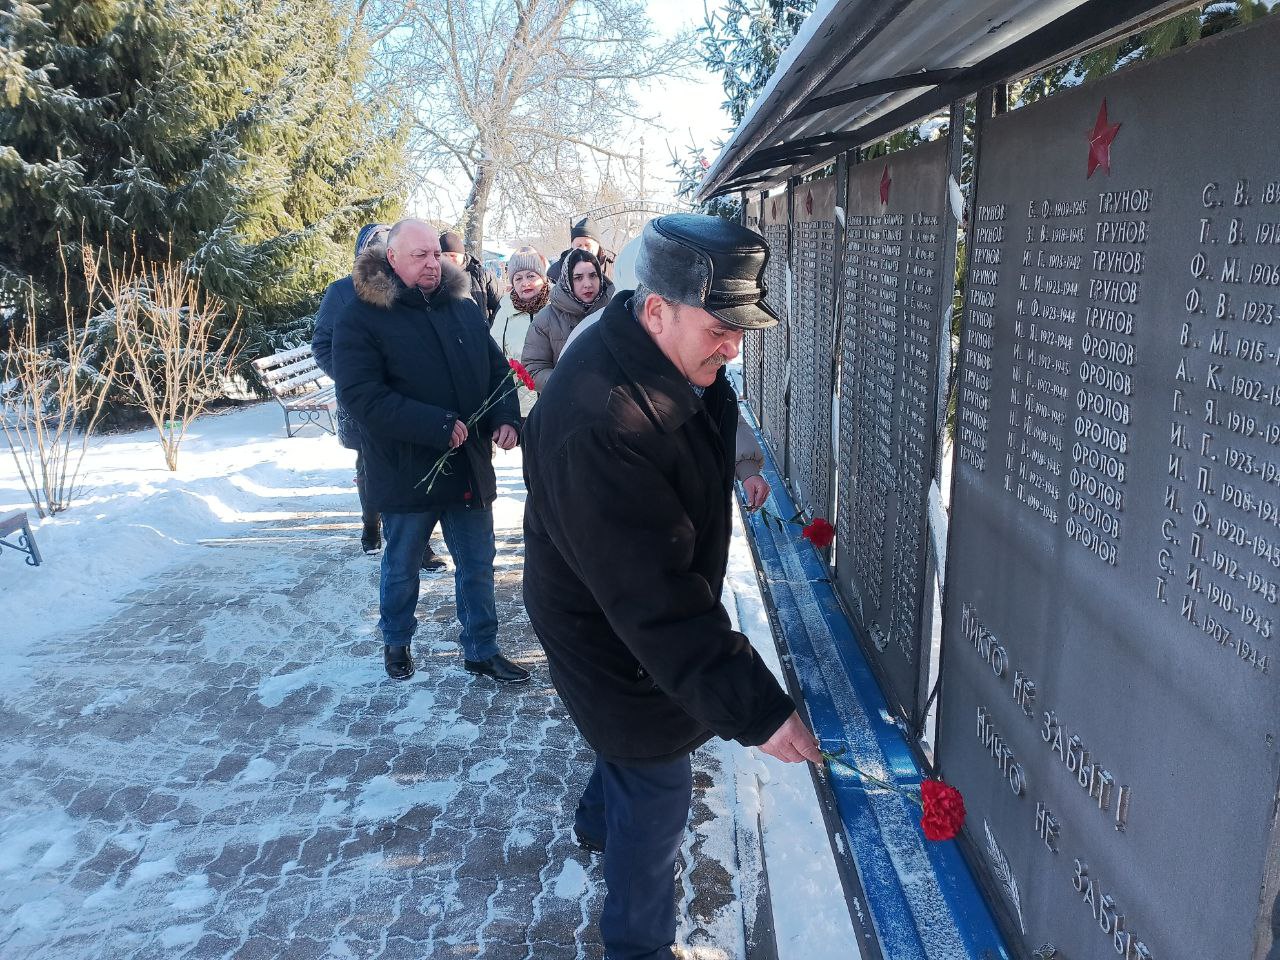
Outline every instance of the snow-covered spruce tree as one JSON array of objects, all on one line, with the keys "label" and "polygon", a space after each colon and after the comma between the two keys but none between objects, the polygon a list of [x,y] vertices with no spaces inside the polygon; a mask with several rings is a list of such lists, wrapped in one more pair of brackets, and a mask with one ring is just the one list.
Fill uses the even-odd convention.
[{"label": "snow-covered spruce tree", "polygon": [[795,0],[788,2],[773,0],[728,0],[719,11],[709,12],[703,26],[698,29],[699,48],[704,62],[710,71],[721,75],[726,98],[724,105],[735,125],[740,122],[775,70],[782,55],[816,4],[816,0]]},{"label": "snow-covered spruce tree", "polygon": [[61,315],[57,238],[81,237],[92,245],[134,246],[142,258],[159,263],[172,255],[198,272],[202,287],[243,313],[250,350],[267,347],[275,330],[310,309],[326,281],[350,267],[349,241],[360,223],[391,214],[398,205],[400,139],[388,125],[379,104],[364,101],[354,92],[365,71],[366,45],[347,37],[347,22],[330,0],[283,0],[270,4],[214,0],[50,0],[39,5],[18,2],[0,6],[0,296],[13,301],[24,279],[33,278],[42,324]]},{"label": "snow-covered spruce tree", "polygon": [[[705,152],[694,143],[687,146],[683,157],[671,147],[670,166],[675,173],[675,192],[678,197],[693,204],[700,183],[710,164]],[[736,221],[741,215],[741,203],[735,195],[714,198],[707,202],[696,205],[698,212],[711,216],[716,216]]]},{"label": "snow-covered spruce tree", "polygon": [[1272,13],[1271,4],[1254,0],[1216,0],[1173,17],[1145,30],[1009,85],[1010,104],[1015,107],[1027,105],[1063,89],[1103,77],[1132,64],[1164,55],[1176,49],[1217,33],[1250,23]]}]

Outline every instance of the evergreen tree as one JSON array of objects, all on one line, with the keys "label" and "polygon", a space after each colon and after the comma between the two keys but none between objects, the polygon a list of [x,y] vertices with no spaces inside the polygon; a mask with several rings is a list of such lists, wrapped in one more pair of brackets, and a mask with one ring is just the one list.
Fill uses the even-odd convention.
[{"label": "evergreen tree", "polygon": [[1271,13],[1272,4],[1253,0],[1215,0],[1111,44],[1010,85],[1010,104],[1014,107],[1024,106],[1050,95],[1062,88],[1075,86],[1088,81],[1098,79],[1137,62],[1158,57],[1208,36],[1252,22]]},{"label": "evergreen tree", "polygon": [[[670,166],[676,174],[676,196],[690,202],[694,200],[702,179],[710,165],[709,161],[704,152],[696,145],[692,144],[686,147],[685,156],[681,156],[672,148]],[[741,202],[734,194],[714,198],[697,206],[698,212],[731,220],[737,221],[741,214]]]},{"label": "evergreen tree", "polygon": [[[797,0],[793,4],[771,0],[728,0],[720,10],[708,12],[704,24],[697,31],[699,52],[707,70],[721,76],[726,98],[722,105],[737,126],[772,75],[784,51],[816,4],[816,0]],[[675,175],[678,196],[690,199],[695,195],[705,169],[705,153],[698,145],[690,143],[683,158],[673,150],[670,165]],[[738,218],[740,204],[736,198],[718,198],[698,207],[701,212],[733,219]],[[717,150],[722,144],[718,140],[714,145]]]},{"label": "evergreen tree", "polygon": [[816,0],[728,0],[721,11],[708,12],[705,24],[698,31],[701,56],[710,71],[721,75],[726,97],[724,105],[735,125],[739,123],[772,75],[782,55],[816,4]]},{"label": "evergreen tree", "polygon": [[39,5],[12,2],[0,10],[0,294],[13,303],[15,290],[32,277],[42,315],[61,316],[57,243],[136,246],[139,256],[158,262],[174,256],[198,272],[205,288],[243,312],[246,329],[262,349],[282,325],[308,309],[326,281],[350,268],[350,239],[361,222],[392,214],[399,200],[398,159],[402,141],[389,126],[380,105],[363,101],[354,91],[365,72],[366,48],[360,39],[344,40],[344,23],[329,0],[284,0],[269,4],[216,0],[51,0]]}]

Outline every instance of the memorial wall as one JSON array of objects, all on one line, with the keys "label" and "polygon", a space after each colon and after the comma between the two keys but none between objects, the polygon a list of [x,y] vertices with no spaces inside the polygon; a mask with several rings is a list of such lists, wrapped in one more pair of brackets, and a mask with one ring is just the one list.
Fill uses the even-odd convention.
[{"label": "memorial wall", "polygon": [[[991,120],[981,134],[961,337],[938,750],[942,775],[962,790],[970,813],[966,829],[993,897],[1027,956],[1072,960],[1254,960],[1274,895],[1273,834],[1277,806],[1280,660],[1274,660],[1280,587],[1280,132],[1276,104],[1280,23],[1271,19]],[[868,397],[889,396],[890,363],[869,318],[857,325],[878,352],[858,370]],[[883,444],[854,462],[865,513],[878,517],[880,483],[862,468],[887,456]],[[890,425],[883,405],[866,415],[877,438]],[[854,523],[841,540],[864,535]]]},{"label": "memorial wall", "polygon": [[774,452],[779,469],[785,474],[788,468],[786,461],[788,421],[787,408],[787,390],[791,376],[789,352],[790,300],[791,286],[788,265],[790,248],[788,198],[783,194],[762,198],[761,231],[770,248],[770,257],[766,270],[767,303],[783,321],[778,325],[763,332],[764,358],[762,376],[762,431]]},{"label": "memorial wall", "polygon": [[836,183],[833,176],[800,184],[794,188],[791,272],[794,279],[790,336],[791,368],[788,439],[788,473],[794,500],[811,517],[830,515],[832,456],[831,422],[833,389],[832,363],[835,320],[835,299]]},{"label": "memorial wall", "polygon": [[947,145],[945,139],[849,168],[842,272],[839,445],[839,501],[836,512],[836,581],[889,700],[905,718],[915,717],[921,650],[921,612],[924,599],[927,496],[935,455],[937,330],[952,290],[951,267],[943,266],[945,231],[955,227],[946,214]]}]

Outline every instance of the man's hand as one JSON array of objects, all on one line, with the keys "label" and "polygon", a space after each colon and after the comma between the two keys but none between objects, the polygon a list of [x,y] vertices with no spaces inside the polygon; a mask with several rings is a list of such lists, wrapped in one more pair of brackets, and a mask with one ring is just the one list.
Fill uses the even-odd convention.
[{"label": "man's hand", "polygon": [[784,762],[799,762],[807,760],[816,764],[821,763],[820,745],[812,734],[805,726],[798,713],[793,712],[777,731],[759,749]]},{"label": "man's hand", "polygon": [[762,476],[758,475],[746,479],[742,484],[746,497],[746,504],[749,510],[756,510],[765,504],[770,492],[770,485]]},{"label": "man's hand", "polygon": [[455,449],[460,446],[467,440],[468,434],[467,425],[459,418],[455,423],[449,443],[450,449]]},{"label": "man's hand", "polygon": [[516,431],[511,425],[505,424],[497,429],[492,435],[492,440],[499,447],[504,450],[511,450],[516,444],[518,436]]}]

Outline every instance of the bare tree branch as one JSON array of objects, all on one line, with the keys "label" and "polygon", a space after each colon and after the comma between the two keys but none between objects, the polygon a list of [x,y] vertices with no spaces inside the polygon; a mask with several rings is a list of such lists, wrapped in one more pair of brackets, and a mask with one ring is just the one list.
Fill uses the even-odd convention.
[{"label": "bare tree branch", "polygon": [[356,15],[378,41],[373,50],[378,88],[395,91],[399,117],[409,135],[413,180],[437,191],[440,183],[468,184],[461,220],[468,242],[477,253],[488,219],[541,221],[552,210],[561,215],[612,178],[634,179],[643,166],[636,152],[641,138],[627,135],[636,124],[636,88],[649,80],[680,73],[693,59],[691,38],[683,36],[674,41],[658,36],[643,4],[637,0],[422,0],[409,4],[383,0],[359,0]]}]

